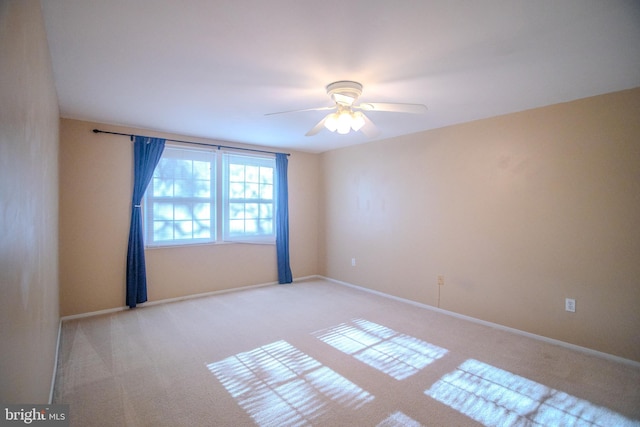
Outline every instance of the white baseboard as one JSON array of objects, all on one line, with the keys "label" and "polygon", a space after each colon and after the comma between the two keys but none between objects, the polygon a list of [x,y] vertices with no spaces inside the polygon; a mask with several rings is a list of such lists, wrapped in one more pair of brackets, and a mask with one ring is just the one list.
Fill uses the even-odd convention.
[{"label": "white baseboard", "polygon": [[573,350],[581,352],[640,369],[640,362],[603,352],[569,343],[559,340],[531,333],[499,324],[464,315],[407,299],[388,294],[361,286],[323,276],[314,276],[338,284],[364,291],[388,298],[447,315],[469,321],[475,323],[491,327],[534,339],[557,345]]},{"label": "white baseboard", "polygon": [[88,317],[91,317],[106,314],[122,311],[126,310],[128,308],[123,306],[124,307],[119,307],[90,312],[77,314],[73,315],[64,316],[61,318],[61,322]]},{"label": "white baseboard", "polygon": [[322,279],[325,277],[318,275],[308,275],[310,276],[305,276],[298,278],[294,279],[293,283],[303,282],[306,281],[311,280]]},{"label": "white baseboard", "polygon": [[[277,285],[277,281],[260,284],[207,292],[203,293],[187,295],[178,297],[146,302],[138,305],[140,308],[173,302],[197,298],[238,291],[268,286]],[[112,308],[96,311],[65,316],[61,318],[61,322],[77,319],[124,311],[130,309],[126,306]],[[313,275],[311,276],[306,276],[294,279],[294,283],[311,279],[322,278],[322,276]]]},{"label": "white baseboard", "polygon": [[[310,275],[294,279],[294,283],[310,280],[321,279],[381,296],[465,320],[535,339],[606,359],[615,362],[635,367],[640,369],[640,362],[562,341],[513,328],[446,310],[408,299],[399,297],[321,275]],[[148,302],[138,305],[142,307],[156,305],[238,291],[268,286],[277,285],[279,282],[269,282],[267,283],[214,291]],[[61,317],[58,335],[58,347],[60,343],[60,331],[62,322],[70,320],[106,314],[128,310],[127,306]],[[56,347],[56,358],[50,396],[51,401],[53,394],[53,390],[57,366],[58,350]]]},{"label": "white baseboard", "polygon": [[61,318],[58,323],[58,329],[56,345],[54,360],[53,372],[52,377],[48,402],[48,404],[53,404],[53,398],[55,385],[57,374],[58,361],[61,338],[62,320]]}]

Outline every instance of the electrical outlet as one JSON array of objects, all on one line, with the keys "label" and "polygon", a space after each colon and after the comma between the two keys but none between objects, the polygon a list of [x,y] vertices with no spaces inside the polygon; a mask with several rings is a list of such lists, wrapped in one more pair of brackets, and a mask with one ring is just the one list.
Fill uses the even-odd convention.
[{"label": "electrical outlet", "polygon": [[569,312],[575,312],[576,310],[576,303],[575,299],[567,298],[565,300],[565,310]]},{"label": "electrical outlet", "polygon": [[444,286],[444,276],[442,275],[438,275],[437,278],[437,282],[439,286]]},{"label": "electrical outlet", "polygon": [[354,258],[352,258],[351,263],[352,266],[356,266],[356,259]]}]

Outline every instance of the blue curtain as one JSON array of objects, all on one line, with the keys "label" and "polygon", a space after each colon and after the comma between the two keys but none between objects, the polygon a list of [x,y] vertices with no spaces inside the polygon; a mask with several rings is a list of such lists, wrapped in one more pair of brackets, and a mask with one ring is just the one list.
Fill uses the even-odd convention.
[{"label": "blue curtain", "polygon": [[288,180],[287,176],[288,162],[287,154],[279,153],[276,156],[276,187],[277,191],[276,200],[276,239],[278,278],[280,284],[293,283],[292,274],[290,266],[289,251],[289,225],[288,202]]},{"label": "blue curtain", "polygon": [[126,304],[133,309],[137,304],[147,301],[147,287],[141,207],[142,198],[151,179],[156,166],[160,159],[165,145],[165,139],[134,136],[134,181],[131,220],[128,245],[126,276]]}]

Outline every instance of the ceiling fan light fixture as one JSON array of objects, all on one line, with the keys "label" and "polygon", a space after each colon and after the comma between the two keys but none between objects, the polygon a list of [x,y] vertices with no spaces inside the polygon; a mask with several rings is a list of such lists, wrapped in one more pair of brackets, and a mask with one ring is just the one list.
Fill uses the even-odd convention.
[{"label": "ceiling fan light fixture", "polygon": [[324,125],[329,131],[334,132],[338,129],[338,124],[337,113],[332,113],[327,116],[327,117],[324,122]]},{"label": "ceiling fan light fixture", "polygon": [[350,132],[353,119],[351,113],[348,111],[343,111],[339,113],[337,120],[337,132],[340,134],[346,134]]},{"label": "ceiling fan light fixture", "polygon": [[425,105],[419,104],[379,102],[375,103],[364,103],[356,104],[362,92],[363,85],[354,81],[343,80],[333,82],[326,86],[327,93],[334,102],[335,106],[327,107],[319,107],[273,113],[267,115],[308,111],[319,111],[334,110],[335,112],[327,115],[304,135],[309,136],[315,135],[325,128],[332,132],[337,132],[341,134],[347,134],[352,130],[356,132],[361,131],[366,137],[371,138],[378,136],[379,132],[376,127],[362,111],[390,112],[403,113],[424,113],[428,110]]},{"label": "ceiling fan light fixture", "polygon": [[351,114],[352,116],[351,127],[354,131],[358,131],[364,126],[365,122],[363,115],[363,113],[358,111]]},{"label": "ceiling fan light fixture", "polygon": [[347,109],[342,109],[340,112],[332,113],[328,115],[324,121],[324,127],[333,132],[337,132],[340,134],[348,134],[351,130],[358,131],[365,125],[364,114],[361,112],[354,112]]}]

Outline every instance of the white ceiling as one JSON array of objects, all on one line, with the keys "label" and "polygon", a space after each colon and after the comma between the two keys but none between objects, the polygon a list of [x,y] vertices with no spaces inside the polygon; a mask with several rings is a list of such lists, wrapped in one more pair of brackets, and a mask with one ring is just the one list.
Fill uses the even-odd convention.
[{"label": "white ceiling", "polygon": [[327,114],[321,110],[269,116],[265,113],[332,105],[324,86],[336,80],[358,80],[364,87],[361,102],[395,102],[427,104],[429,111],[422,115],[376,112],[366,113],[380,130],[380,139],[640,86],[640,0],[324,0],[107,0],[42,0],[42,4],[62,117],[123,125],[225,141],[318,152],[368,141],[360,132],[342,136],[325,130],[310,138],[303,135]]}]

